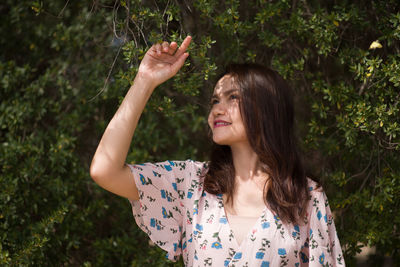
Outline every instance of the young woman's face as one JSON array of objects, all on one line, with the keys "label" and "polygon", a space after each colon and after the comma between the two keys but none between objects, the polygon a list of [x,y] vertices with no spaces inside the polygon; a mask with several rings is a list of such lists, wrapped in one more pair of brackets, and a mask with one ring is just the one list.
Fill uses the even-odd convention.
[{"label": "young woman's face", "polygon": [[241,116],[239,104],[240,94],[239,90],[235,82],[233,77],[229,75],[224,75],[217,83],[211,101],[212,107],[208,118],[208,122],[213,134],[213,141],[220,145],[229,145],[229,146],[244,142],[247,143],[247,139],[245,127]]}]

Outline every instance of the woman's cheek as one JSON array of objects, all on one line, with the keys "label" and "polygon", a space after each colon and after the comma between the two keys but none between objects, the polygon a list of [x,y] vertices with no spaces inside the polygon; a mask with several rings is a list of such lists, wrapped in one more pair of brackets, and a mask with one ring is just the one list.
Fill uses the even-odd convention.
[{"label": "woman's cheek", "polygon": [[208,124],[211,130],[213,130],[213,122],[211,112],[210,110],[210,113],[208,117]]}]

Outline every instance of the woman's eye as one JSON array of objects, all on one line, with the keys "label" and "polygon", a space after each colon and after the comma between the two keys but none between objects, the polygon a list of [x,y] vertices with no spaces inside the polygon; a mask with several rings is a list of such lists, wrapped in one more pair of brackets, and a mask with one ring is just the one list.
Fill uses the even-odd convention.
[{"label": "woman's eye", "polygon": [[239,96],[235,94],[233,94],[228,97],[231,99],[239,99]]},{"label": "woman's eye", "polygon": [[214,105],[219,103],[220,102],[216,99],[212,99],[211,101],[211,105]]}]

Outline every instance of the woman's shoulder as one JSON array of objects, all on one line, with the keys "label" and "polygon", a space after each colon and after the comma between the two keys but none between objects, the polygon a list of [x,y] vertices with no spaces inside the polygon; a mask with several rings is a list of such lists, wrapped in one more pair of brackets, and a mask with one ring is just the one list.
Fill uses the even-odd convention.
[{"label": "woman's shoulder", "polygon": [[318,191],[323,189],[322,188],[320,184],[316,181],[309,177],[307,177],[307,182],[308,188],[310,192],[318,190]]},{"label": "woman's shoulder", "polygon": [[189,172],[205,170],[207,167],[207,162],[195,161],[191,159],[186,159],[188,160],[168,160],[157,162],[149,162],[138,164],[128,164],[132,168],[139,170],[153,169],[157,169],[158,171],[167,172],[165,173],[172,172]]},{"label": "woman's shoulder", "polygon": [[192,160],[193,159],[189,159],[185,160],[170,160],[166,161],[171,167],[177,171],[186,172],[188,172],[193,175],[202,176],[207,169],[208,164],[207,162]]},{"label": "woman's shoulder", "polygon": [[308,206],[311,207],[322,207],[323,205],[326,207],[329,205],[327,196],[321,184],[307,177],[308,181],[309,199]]},{"label": "woman's shoulder", "polygon": [[315,197],[320,196],[325,194],[322,185],[320,183],[308,177],[307,178],[307,184],[309,193],[311,197]]}]

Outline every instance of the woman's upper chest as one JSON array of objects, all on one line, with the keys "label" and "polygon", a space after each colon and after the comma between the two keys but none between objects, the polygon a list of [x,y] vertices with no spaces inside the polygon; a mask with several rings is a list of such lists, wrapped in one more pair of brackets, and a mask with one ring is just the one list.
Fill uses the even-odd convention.
[{"label": "woman's upper chest", "polygon": [[284,225],[280,219],[264,206],[263,210],[259,212],[257,221],[250,227],[246,236],[239,245],[232,230],[225,212],[224,205],[224,201],[222,195],[214,195],[203,192],[200,198],[194,202],[192,210],[188,209],[187,216],[191,222],[186,229],[186,238],[191,249],[195,255],[192,256],[196,259],[208,257],[214,253],[228,261],[239,260],[245,257],[255,260],[262,255],[266,257],[277,255],[284,253],[288,256],[293,251],[299,250],[306,237],[306,230],[296,225]]},{"label": "woman's upper chest", "polygon": [[254,187],[252,188],[238,188],[235,193],[231,198],[228,198],[227,194],[222,194],[223,205],[225,213],[245,217],[260,217],[262,213],[266,207],[264,197],[263,198],[264,192],[260,188]]},{"label": "woman's upper chest", "polygon": [[260,217],[260,216],[265,208],[266,200],[265,201],[266,189],[266,178],[261,175],[257,175],[252,178],[244,179],[239,176],[236,177],[235,182],[235,188],[233,193],[231,197],[228,197],[228,194],[223,194],[224,208],[227,213],[232,214],[237,216],[250,217]]}]

